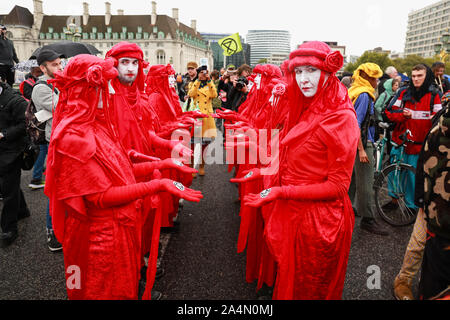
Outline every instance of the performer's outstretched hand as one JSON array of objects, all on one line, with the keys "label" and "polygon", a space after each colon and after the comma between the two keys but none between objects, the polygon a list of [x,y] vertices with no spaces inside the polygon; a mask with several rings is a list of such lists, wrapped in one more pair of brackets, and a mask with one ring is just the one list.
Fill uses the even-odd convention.
[{"label": "performer's outstretched hand", "polygon": [[200,202],[200,201],[203,197],[201,191],[194,190],[186,187],[180,183],[169,179],[161,179],[160,181],[161,185],[160,189],[162,190],[160,191],[166,191],[180,198],[182,198],[189,201],[196,202]]},{"label": "performer's outstretched hand", "polygon": [[249,194],[244,197],[244,205],[245,205],[256,208],[261,207],[267,204],[280,198],[281,198],[281,196],[282,192],[280,187],[273,187],[269,189],[267,189],[258,194]]},{"label": "performer's outstretched hand", "polygon": [[238,177],[231,179],[230,178],[230,182],[235,183],[243,183],[252,181],[257,180],[257,179],[262,177],[261,172],[259,168],[252,168],[254,169],[242,171],[244,172],[241,173],[243,174]]},{"label": "performer's outstretched hand", "polygon": [[195,111],[191,111],[185,112],[183,113],[182,118],[189,117],[196,118],[194,119],[205,118],[209,116],[205,114],[204,114],[197,110]]},{"label": "performer's outstretched hand", "polygon": [[172,143],[172,152],[173,156],[174,154],[178,156],[181,154],[183,158],[187,157],[191,157],[193,155],[193,151],[189,148],[183,145],[182,142],[175,141],[171,141]]},{"label": "performer's outstretched hand", "polygon": [[145,162],[152,161],[161,161],[161,159],[157,157],[149,156],[138,152],[134,150],[130,150],[128,153],[128,155],[130,159],[133,163]]},{"label": "performer's outstretched hand", "polygon": [[160,162],[160,166],[157,168],[161,170],[168,169],[175,169],[183,173],[191,174],[194,173],[199,173],[196,169],[186,166],[178,160],[168,158]]}]

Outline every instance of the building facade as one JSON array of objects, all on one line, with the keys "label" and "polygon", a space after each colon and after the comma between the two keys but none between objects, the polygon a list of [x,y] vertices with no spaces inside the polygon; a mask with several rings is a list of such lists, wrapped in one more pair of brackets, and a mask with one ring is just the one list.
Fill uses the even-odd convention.
[{"label": "building facade", "polygon": [[213,54],[207,42],[201,36],[196,27],[196,20],[191,20],[190,27],[179,21],[179,12],[177,8],[172,9],[172,16],[162,15],[157,14],[157,2],[152,1],[152,11],[143,15],[124,15],[124,10],[119,10],[117,15],[111,14],[111,6],[110,2],[105,2],[105,15],[90,15],[88,2],[83,3],[83,16],[69,16],[45,15],[42,9],[42,0],[33,0],[34,6],[34,14],[30,13],[28,9],[17,6],[7,15],[0,16],[0,22],[6,25],[9,32],[8,36],[13,41],[20,60],[27,60],[38,47],[62,40],[71,40],[75,36],[80,42],[93,45],[100,51],[102,56],[116,44],[122,41],[134,42],[140,46],[144,53],[144,59],[151,64],[172,64],[176,72],[185,72],[188,61],[198,61],[207,57],[209,65],[213,65]]},{"label": "building facade", "polygon": [[223,55],[223,49],[219,46],[218,41],[226,37],[231,35],[231,33],[222,34],[212,33],[201,33],[204,40],[209,42],[212,52],[213,50],[214,69],[219,70],[225,66],[232,64],[238,67],[244,64],[250,64],[251,46],[245,42],[245,41],[241,36],[240,38],[243,49],[242,51],[231,56],[227,57]]},{"label": "building facade", "polygon": [[291,38],[289,31],[277,30],[249,30],[246,38],[247,42],[251,47],[251,57],[250,62],[251,66],[255,66],[262,61],[268,61],[272,54],[283,55],[288,56],[291,50],[290,44]]},{"label": "building facade", "polygon": [[438,42],[442,33],[446,31],[450,28],[450,0],[442,0],[419,10],[413,11],[408,15],[408,24],[406,36],[405,50],[404,51],[405,56],[410,55],[418,55],[424,57],[431,57],[435,55],[434,48],[434,44]]}]

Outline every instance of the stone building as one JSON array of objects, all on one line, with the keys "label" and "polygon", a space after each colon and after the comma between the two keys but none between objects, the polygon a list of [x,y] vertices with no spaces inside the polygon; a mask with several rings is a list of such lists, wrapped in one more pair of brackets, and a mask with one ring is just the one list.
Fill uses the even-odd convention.
[{"label": "stone building", "polygon": [[27,60],[35,49],[44,45],[63,40],[72,40],[93,45],[100,51],[103,57],[112,46],[121,41],[127,41],[136,43],[141,47],[144,53],[144,58],[151,64],[164,64],[171,63],[177,72],[185,72],[187,63],[191,61],[199,61],[204,58],[208,59],[210,65],[213,65],[213,54],[208,44],[197,31],[196,20],[191,20],[190,27],[179,21],[179,8],[172,9],[172,16],[157,14],[157,2],[152,1],[152,10],[149,14],[137,15],[124,15],[124,10],[119,10],[117,15],[111,14],[111,6],[110,2],[105,2],[105,15],[90,15],[88,2],[83,3],[83,15],[70,16],[66,15],[45,15],[43,11],[42,0],[33,0],[34,6],[34,15],[26,8],[15,6],[8,15],[0,15],[0,22],[6,25],[8,29],[8,36],[14,43],[19,59]]}]

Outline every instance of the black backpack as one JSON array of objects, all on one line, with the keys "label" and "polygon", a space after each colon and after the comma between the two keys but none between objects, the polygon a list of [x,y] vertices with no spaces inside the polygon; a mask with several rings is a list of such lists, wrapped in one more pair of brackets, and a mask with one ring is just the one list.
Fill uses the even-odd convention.
[{"label": "black backpack", "polygon": [[[45,132],[46,122],[39,122],[34,114],[38,111],[37,110],[31,98],[27,106],[25,114],[26,124],[26,129],[29,139],[33,144],[37,145],[46,144]],[[33,87],[39,84],[44,84],[48,86],[52,89],[54,88],[45,81],[37,81]]]}]

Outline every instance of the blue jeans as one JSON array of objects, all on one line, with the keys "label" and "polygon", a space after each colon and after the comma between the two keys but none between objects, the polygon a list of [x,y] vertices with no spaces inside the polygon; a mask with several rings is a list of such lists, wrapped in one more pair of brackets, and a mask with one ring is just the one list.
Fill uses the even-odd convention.
[{"label": "blue jeans", "polygon": [[[411,172],[407,171],[407,177],[400,177],[400,181],[402,181],[406,178],[406,183],[405,190],[398,190],[404,192],[405,196],[405,203],[408,208],[416,209],[417,208],[414,203],[415,191],[415,175]],[[414,167],[417,168],[417,164],[419,155],[409,155],[403,152],[403,157],[401,161]],[[392,147],[391,153],[390,162],[393,163],[400,157],[400,148]],[[388,186],[389,194],[392,198],[397,199],[397,197],[390,191],[395,189],[394,188],[392,181],[394,177],[393,173],[391,172],[388,177]]]},{"label": "blue jeans", "polygon": [[47,205],[46,220],[47,230],[53,230],[52,223],[52,219],[50,215],[49,206],[50,206],[49,199]]},{"label": "blue jeans", "polygon": [[48,144],[42,144],[44,145],[39,145],[39,153],[33,169],[32,176],[33,180],[41,180],[45,164],[45,160],[48,152]]}]

